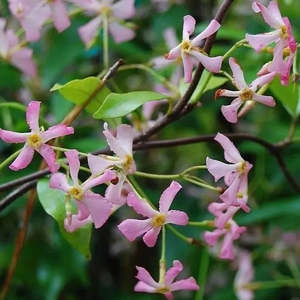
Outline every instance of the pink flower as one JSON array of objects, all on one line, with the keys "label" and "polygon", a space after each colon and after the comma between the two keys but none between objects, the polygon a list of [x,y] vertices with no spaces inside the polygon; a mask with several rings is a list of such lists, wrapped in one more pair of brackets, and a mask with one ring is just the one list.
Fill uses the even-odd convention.
[{"label": "pink flower", "polygon": [[252,47],[258,52],[265,47],[270,44],[274,42],[278,42],[282,39],[285,43],[285,47],[289,47],[292,52],[296,52],[297,45],[293,36],[291,26],[288,17],[282,17],[280,12],[276,1],[271,1],[267,7],[258,2],[254,2],[252,6],[253,9],[256,13],[261,12],[264,19],[266,23],[276,30],[269,33],[254,35],[246,34],[246,39],[251,47]]},{"label": "pink flower", "polygon": [[1,42],[0,47],[0,56],[3,60],[8,61],[17,68],[27,75],[31,77],[36,77],[37,73],[35,64],[32,59],[32,49],[26,47],[22,47],[19,42],[17,35],[10,29],[4,30],[6,24],[6,20],[0,17],[0,38]]},{"label": "pink flower", "polygon": [[69,226],[65,226],[67,230],[72,231],[81,226],[91,221],[89,218],[94,222],[95,228],[100,228],[107,220],[113,207],[111,203],[100,195],[90,191],[91,188],[110,181],[115,177],[115,173],[110,170],[106,170],[102,175],[98,174],[98,176],[92,176],[83,183],[79,184],[78,177],[80,163],[77,150],[72,150],[65,152],[70,168],[70,174],[74,185],[69,185],[65,174],[60,173],[56,173],[51,176],[50,183],[50,188],[61,190],[72,197],[75,201],[78,208],[77,219],[80,223],[76,222],[72,227],[73,216],[67,221]]},{"label": "pink flower", "polygon": [[181,188],[181,185],[174,181],[173,181],[169,187],[165,190],[161,196],[159,203],[159,211],[157,211],[151,207],[148,203],[138,198],[135,193],[129,193],[127,200],[127,204],[132,207],[137,213],[149,218],[144,220],[128,219],[124,221],[118,225],[119,230],[124,234],[129,241],[134,241],[137,237],[146,233],[143,238],[144,241],[148,247],[152,247],[156,245],[157,238],[161,230],[161,227],[169,223],[184,226],[188,223],[188,216],[184,212],[172,210],[169,211],[170,206],[172,203],[174,198],[178,192]]},{"label": "pink flower", "polygon": [[136,277],[139,281],[134,288],[135,292],[158,293],[164,294],[168,300],[172,300],[173,296],[172,292],[180,290],[199,290],[199,287],[193,277],[189,277],[188,279],[178,280],[180,281],[173,282],[175,278],[183,269],[182,264],[177,260],[175,260],[172,267],[167,271],[162,281],[156,282],[152,277],[147,270],[141,267],[137,267],[138,273]]},{"label": "pink flower", "polygon": [[234,83],[239,90],[240,91],[232,91],[221,89],[217,90],[215,94],[215,99],[221,96],[230,97],[236,97],[230,105],[226,106],[222,106],[221,110],[226,120],[232,123],[236,123],[238,120],[238,109],[247,101],[256,101],[272,107],[276,105],[273,97],[269,96],[260,95],[255,92],[262,86],[272,81],[276,75],[276,72],[274,72],[261,76],[256,79],[248,86],[245,81],[243,72],[236,59],[230,57],[229,61],[230,67],[233,73]]},{"label": "pink flower", "polygon": [[244,288],[243,286],[249,283],[253,280],[254,274],[254,272],[252,262],[251,255],[249,252],[243,250],[243,251],[239,252],[238,258],[239,268],[238,266],[238,271],[235,278],[234,283],[235,292],[237,296],[238,300],[252,300],[254,299],[254,295],[252,290]]},{"label": "pink flower", "polygon": [[34,42],[39,40],[41,35],[40,32],[44,23],[51,17],[53,21],[54,25],[59,32],[63,31],[70,26],[70,22],[65,5],[64,5],[62,0],[41,1],[39,0],[9,0],[9,8],[11,12],[20,22],[25,31],[26,37],[28,41]]},{"label": "pink flower", "polygon": [[39,127],[39,122],[40,102],[36,101],[31,101],[27,107],[26,118],[27,123],[32,132],[28,133],[21,133],[4,130],[0,128],[0,138],[4,141],[8,143],[25,143],[24,147],[19,155],[10,166],[9,168],[15,171],[22,169],[28,166],[31,161],[33,160],[34,150],[40,153],[45,160],[51,172],[55,172],[59,169],[59,165],[56,161],[56,156],[54,151],[51,146],[46,144],[51,139],[68,135],[75,133],[73,127],[68,127],[64,124],[60,124],[50,127],[48,130],[44,131],[44,129]]},{"label": "pink flower", "polygon": [[117,155],[116,157],[104,156],[97,156],[90,154],[88,156],[88,160],[92,174],[95,175],[101,173],[106,169],[111,168],[119,169],[120,173],[117,177],[117,184],[110,184],[106,192],[106,198],[114,204],[119,205],[124,205],[124,199],[121,195],[122,188],[125,181],[124,175],[134,173],[136,169],[135,163],[133,159],[132,148],[133,142],[133,138],[134,134],[131,126],[122,124],[117,127],[117,134],[115,138],[108,129],[107,123],[105,123],[103,133],[111,150]]},{"label": "pink flower", "polygon": [[224,238],[221,246],[220,257],[222,259],[226,259],[233,260],[234,258],[234,254],[233,241],[239,239],[240,235],[246,231],[246,227],[242,226],[243,227],[239,227],[236,223],[236,222],[231,219],[229,221],[223,229],[216,229],[212,232],[208,232],[208,231],[204,233],[204,239],[208,245],[212,246],[216,244],[217,244],[218,241],[220,237],[224,236]]},{"label": "pink flower", "polygon": [[219,72],[221,67],[222,61],[222,56],[214,57],[208,57],[200,47],[204,39],[215,33],[220,27],[220,24],[216,20],[212,20],[206,29],[192,40],[190,40],[190,35],[194,32],[196,20],[192,16],[188,15],[184,17],[183,33],[182,41],[179,45],[170,50],[170,52],[165,55],[165,58],[169,60],[176,60],[181,57],[183,62],[184,70],[184,74],[185,82],[187,83],[191,82],[192,78],[193,62],[192,57],[196,58],[206,69],[214,73]]},{"label": "pink flower", "polygon": [[109,18],[109,31],[113,38],[116,43],[121,43],[130,40],[134,38],[135,34],[134,30],[123,25],[122,20],[126,20],[132,18],[135,13],[134,0],[121,0],[113,4],[113,0],[102,0],[104,1],[94,0],[85,1],[79,0],[69,0],[77,5],[81,7],[88,12],[97,16],[85,25],[80,27],[78,31],[80,36],[86,47],[90,47],[94,41],[102,24],[104,16]]},{"label": "pink flower", "polygon": [[[239,151],[234,145],[227,137],[220,133],[218,133],[214,139],[223,147],[226,160],[232,164],[227,164],[211,159],[208,156],[206,160],[206,165],[208,170],[214,177],[216,182],[222,177],[224,177],[225,182],[228,187],[225,192],[220,195],[220,199],[228,205],[231,206],[242,206],[243,209],[247,211],[248,210],[246,205],[247,199],[243,197],[247,197],[247,186],[248,174],[252,166],[249,162],[245,161],[240,155]],[[241,202],[238,200],[241,199]]]}]

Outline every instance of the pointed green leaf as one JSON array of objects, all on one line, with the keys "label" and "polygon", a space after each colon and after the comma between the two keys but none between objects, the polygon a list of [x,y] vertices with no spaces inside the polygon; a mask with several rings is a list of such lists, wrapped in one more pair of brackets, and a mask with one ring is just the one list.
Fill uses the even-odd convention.
[{"label": "pointed green leaf", "polygon": [[[102,81],[97,77],[89,77],[79,80],[80,79],[73,80],[69,82],[64,85],[58,84],[58,83],[53,86],[50,91],[59,91],[62,96],[67,100],[72,102],[78,105],[83,104],[92,94],[100,83]],[[95,113],[102,104],[105,98],[110,94],[110,90],[104,85],[102,88],[86,108],[87,111],[92,114]]]},{"label": "pointed green leaf", "polygon": [[65,205],[65,196],[63,192],[49,188],[49,179],[42,179],[38,181],[37,188],[37,192],[39,200],[43,207],[46,212],[54,218],[57,222],[59,226],[61,232],[63,236],[71,245],[88,259],[90,259],[91,255],[90,250],[90,243],[92,224],[86,225],[78,229],[72,233],[67,232],[64,227],[64,220],[66,216]]},{"label": "pointed green leaf", "polygon": [[[221,86],[228,81],[228,78],[224,77],[219,77],[212,75],[212,76],[205,88],[203,92],[203,95],[206,91],[215,89]],[[208,71],[204,70],[204,71],[198,84],[190,100],[190,102],[194,103],[195,101],[199,101],[200,99],[196,100],[199,96],[201,97],[200,93],[207,79],[208,79],[209,73]],[[183,78],[180,82],[180,84],[179,88],[181,96],[183,96],[187,90],[189,86],[189,84],[184,83],[184,82]]]},{"label": "pointed green leaf", "polygon": [[298,116],[300,112],[300,101],[299,85],[290,83],[288,86],[285,86],[281,85],[279,78],[275,78],[271,84],[270,89],[274,95],[276,100],[279,100],[283,105],[287,111],[291,116]]},{"label": "pointed green leaf", "polygon": [[94,118],[99,119],[108,119],[122,117],[130,113],[145,103],[149,101],[155,101],[169,98],[167,96],[156,92],[148,91],[137,91],[123,94],[112,93],[108,95],[104,102],[97,112],[94,114]]}]

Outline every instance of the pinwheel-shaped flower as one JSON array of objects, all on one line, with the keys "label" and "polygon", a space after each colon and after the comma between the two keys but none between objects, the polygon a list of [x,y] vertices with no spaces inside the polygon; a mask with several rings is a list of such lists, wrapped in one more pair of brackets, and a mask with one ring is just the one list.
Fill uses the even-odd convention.
[{"label": "pinwheel-shaped flower", "polygon": [[254,2],[252,6],[253,9],[256,13],[261,12],[264,19],[266,23],[276,30],[269,33],[253,35],[249,34],[246,34],[246,39],[251,47],[252,47],[258,52],[265,47],[270,44],[274,42],[284,41],[284,47],[289,47],[292,52],[296,52],[297,45],[293,36],[291,26],[288,17],[282,17],[280,12],[276,1],[271,1],[267,7],[258,2]]},{"label": "pinwheel-shaped flower", "polygon": [[[97,228],[101,227],[107,220],[113,207],[111,203],[100,195],[90,191],[90,189],[94,187],[109,181],[115,178],[115,173],[110,170],[105,171],[103,174],[96,177],[92,176],[82,184],[79,184],[78,177],[80,163],[77,150],[72,150],[65,152],[70,168],[70,174],[74,185],[69,185],[65,174],[60,173],[56,173],[51,176],[50,183],[50,188],[61,190],[63,191],[74,199],[78,208],[77,217],[78,221],[84,221],[90,217],[93,221],[96,229]],[[70,226],[72,221],[69,215],[69,224]]]},{"label": "pinwheel-shaped flower", "polygon": [[229,58],[229,64],[231,69],[233,73],[234,83],[239,90],[240,91],[231,91],[223,89],[216,90],[215,97],[216,99],[221,96],[230,97],[236,97],[231,104],[226,106],[222,106],[221,110],[226,120],[232,123],[236,123],[238,120],[238,109],[247,101],[253,100],[264,104],[271,107],[275,106],[275,102],[273,97],[269,96],[261,95],[256,92],[260,87],[272,81],[277,73],[273,72],[259,77],[256,79],[248,86],[245,81],[243,72],[241,68],[235,58]]},{"label": "pinwheel-shaped flower", "polygon": [[111,168],[115,168],[120,170],[121,172],[116,179],[117,182],[114,184],[110,184],[107,189],[105,197],[109,200],[114,204],[119,205],[123,205],[124,203],[121,193],[125,180],[124,175],[134,173],[136,168],[132,153],[132,149],[134,133],[132,127],[128,125],[122,124],[117,127],[117,134],[115,138],[108,129],[107,123],[105,123],[103,133],[111,150],[118,156],[114,157],[102,155],[103,156],[97,156],[90,154],[88,156],[88,160],[92,174],[95,175],[101,173],[106,169]]},{"label": "pinwheel-shaped flower", "polygon": [[157,238],[161,230],[162,226],[169,223],[185,226],[188,222],[188,217],[186,213],[179,211],[171,210],[169,211],[170,206],[174,198],[178,192],[181,188],[181,185],[174,181],[173,181],[169,187],[165,190],[161,196],[159,203],[159,212],[154,209],[146,202],[137,197],[136,193],[129,193],[127,200],[127,204],[132,207],[137,213],[149,218],[144,220],[128,219],[124,221],[118,225],[119,230],[125,235],[128,240],[133,241],[139,236],[145,234],[143,238],[144,241],[148,247],[152,247],[156,244]]},{"label": "pinwheel-shaped flower", "polygon": [[[241,206],[247,211],[245,207],[245,203],[244,194],[246,195],[246,191],[245,190],[247,186],[248,174],[252,166],[249,162],[245,161],[241,156],[238,150],[234,145],[227,137],[220,133],[218,133],[214,139],[223,147],[226,160],[232,164],[227,164],[211,159],[208,156],[206,160],[206,165],[208,170],[214,177],[217,182],[221,177],[224,177],[225,183],[229,186],[224,193],[220,194],[220,199],[228,205],[231,206]],[[239,203],[238,199],[242,199],[241,203]],[[242,190],[243,194],[239,194]]]},{"label": "pinwheel-shaped flower", "polygon": [[212,20],[206,29],[192,40],[190,40],[190,35],[194,32],[196,20],[192,16],[188,15],[184,17],[183,31],[182,42],[165,55],[165,58],[169,60],[176,60],[181,57],[183,62],[184,70],[184,78],[186,83],[191,82],[192,76],[193,65],[192,56],[196,59],[208,70],[214,73],[219,72],[221,67],[222,61],[222,56],[214,57],[210,57],[205,53],[201,47],[203,40],[216,32],[220,28],[220,24],[216,20]]},{"label": "pinwheel-shaped flower", "polygon": [[25,143],[24,147],[19,155],[10,166],[10,169],[17,171],[26,167],[27,167],[32,160],[34,154],[34,150],[41,154],[45,160],[51,172],[55,172],[59,169],[59,165],[56,161],[56,156],[54,151],[51,146],[46,144],[49,140],[67,135],[75,133],[73,127],[68,127],[63,124],[59,124],[52,127],[45,131],[39,127],[39,122],[40,102],[36,101],[31,101],[27,107],[26,118],[27,123],[32,132],[28,133],[21,133],[4,130],[0,128],[0,138],[4,141],[8,143]]},{"label": "pinwheel-shaped flower", "polygon": [[121,43],[130,40],[134,38],[135,34],[134,30],[123,25],[123,20],[129,19],[133,17],[135,13],[134,0],[121,0],[113,4],[114,0],[91,0],[87,1],[79,0],[69,0],[85,10],[89,13],[97,16],[85,25],[80,27],[78,31],[81,38],[87,48],[91,45],[95,39],[100,28],[103,23],[103,18],[108,18],[109,22],[109,31],[113,38],[116,43]]},{"label": "pinwheel-shaped flower", "polygon": [[177,260],[175,260],[172,267],[166,272],[165,276],[161,282],[156,282],[152,277],[147,270],[141,267],[137,267],[138,273],[136,277],[139,281],[136,285],[134,289],[137,292],[156,293],[160,293],[165,295],[168,300],[172,300],[173,296],[172,292],[182,290],[199,290],[199,287],[193,277],[189,277],[188,279],[178,280],[180,281],[173,282],[176,277],[183,269],[182,264]]},{"label": "pinwheel-shaped flower", "polygon": [[236,223],[236,222],[231,219],[227,223],[225,228],[221,229],[216,229],[212,232],[208,232],[208,231],[204,233],[204,238],[207,244],[211,246],[216,245],[220,237],[224,236],[224,239],[221,246],[220,257],[222,259],[226,259],[233,260],[234,256],[233,241],[239,239],[240,235],[246,231],[247,230],[245,226],[239,227]]},{"label": "pinwheel-shaped flower", "polygon": [[0,56],[3,60],[8,61],[14,66],[30,77],[35,77],[37,72],[36,71],[36,67],[32,59],[32,49],[26,47],[22,47],[19,42],[17,35],[10,29],[5,31],[6,20],[0,17],[0,38],[1,42],[0,47]]}]

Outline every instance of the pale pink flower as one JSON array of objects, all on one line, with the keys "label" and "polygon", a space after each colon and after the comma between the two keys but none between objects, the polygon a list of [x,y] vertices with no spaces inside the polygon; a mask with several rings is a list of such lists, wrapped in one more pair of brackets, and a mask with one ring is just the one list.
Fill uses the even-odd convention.
[{"label": "pale pink flower", "polygon": [[165,58],[169,60],[176,60],[181,57],[183,62],[184,72],[184,78],[186,83],[191,82],[192,78],[193,65],[192,56],[196,59],[208,70],[214,73],[218,73],[220,71],[222,62],[222,56],[215,57],[211,57],[207,56],[201,48],[203,40],[216,32],[220,28],[220,24],[216,20],[212,20],[206,29],[192,40],[190,40],[190,35],[194,32],[196,21],[192,16],[188,15],[184,17],[182,41],[179,45],[170,50],[170,52],[165,55]]},{"label": "pale pink flower", "polygon": [[128,219],[124,221],[118,225],[119,230],[124,234],[129,241],[134,241],[137,237],[146,233],[143,237],[144,241],[148,247],[152,247],[156,245],[157,238],[161,230],[162,226],[169,223],[184,226],[188,223],[188,218],[187,214],[181,211],[169,210],[174,198],[181,188],[180,184],[174,181],[173,181],[169,187],[165,190],[161,196],[159,203],[159,212],[154,209],[146,202],[137,197],[136,193],[129,193],[127,200],[127,204],[134,209],[137,213],[149,218],[144,220]]},{"label": "pale pink flower", "polygon": [[[208,156],[206,160],[206,165],[208,170],[214,177],[217,182],[222,176],[225,182],[228,187],[225,192],[220,195],[220,199],[228,205],[231,206],[242,206],[243,209],[247,211],[249,209],[246,205],[247,199],[243,199],[247,196],[247,186],[248,174],[253,165],[246,161],[241,157],[241,156],[238,150],[234,145],[227,137],[220,133],[218,133],[214,139],[223,147],[224,151],[225,159],[232,164],[227,164],[211,159]],[[241,199],[241,202],[238,200]]]},{"label": "pale pink flower", "polygon": [[224,238],[221,247],[220,256],[218,256],[222,259],[226,259],[233,260],[234,258],[234,254],[233,241],[239,239],[240,235],[246,231],[246,227],[243,226],[241,227],[236,224],[236,222],[231,219],[227,222],[226,226],[222,229],[214,229],[216,230],[210,232],[208,231],[204,233],[204,239],[208,245],[213,246],[215,245],[222,236],[224,236]]},{"label": "pale pink flower", "polygon": [[199,290],[197,283],[193,277],[189,277],[189,278],[173,282],[177,276],[183,269],[182,264],[177,260],[175,260],[172,267],[167,271],[164,277],[160,282],[156,282],[149,273],[146,269],[137,266],[138,273],[136,277],[139,281],[135,286],[134,289],[137,292],[156,293],[160,293],[165,295],[166,299],[171,300],[174,298],[172,292],[180,290]]},{"label": "pale pink flower", "polygon": [[80,226],[90,222],[90,220],[85,220],[90,217],[93,221],[95,228],[100,228],[107,220],[111,212],[113,206],[110,202],[99,194],[96,194],[91,191],[91,188],[110,181],[115,177],[115,173],[110,170],[106,170],[102,175],[94,176],[93,175],[82,184],[79,183],[78,176],[80,167],[80,163],[77,150],[72,150],[65,152],[70,168],[70,174],[74,185],[69,184],[65,174],[57,173],[51,175],[50,184],[49,183],[50,188],[61,190],[70,196],[74,199],[78,208],[77,216],[77,220],[83,222],[78,224],[76,222],[72,227],[72,219],[68,215],[68,223],[67,230],[72,231]]},{"label": "pale pink flower", "polygon": [[283,39],[286,48],[288,46],[292,52],[296,52],[297,45],[293,36],[291,26],[288,17],[282,17],[280,12],[276,1],[271,1],[267,7],[258,2],[254,2],[252,6],[253,10],[257,13],[260,11],[266,23],[276,30],[268,33],[254,35],[246,34],[246,39],[251,47],[252,47],[258,52],[265,47],[274,42],[276,43]]},{"label": "pale pink flower", "polygon": [[239,300],[253,300],[254,298],[254,294],[252,290],[244,288],[243,286],[247,284],[251,283],[254,277],[254,271],[252,263],[251,254],[244,250],[238,253],[238,263],[239,265],[237,273],[234,282],[234,286],[236,295],[238,299]]},{"label": "pale pink flower", "polygon": [[4,130],[0,128],[0,138],[4,141],[10,143],[25,143],[24,147],[19,155],[9,167],[11,170],[17,171],[26,167],[27,167],[32,160],[34,154],[34,150],[41,154],[45,160],[51,172],[55,172],[59,169],[59,165],[56,161],[56,156],[54,151],[51,146],[46,144],[49,140],[60,137],[75,133],[73,127],[68,127],[63,124],[59,124],[51,127],[46,131],[42,128],[39,127],[40,102],[36,101],[31,101],[28,106],[26,113],[26,120],[28,125],[31,130],[31,133],[21,133]]},{"label": "pale pink flower", "polygon": [[106,169],[111,168],[122,171],[117,177],[117,184],[110,184],[106,192],[106,198],[114,204],[119,205],[124,205],[124,198],[121,194],[122,188],[125,181],[124,175],[131,174],[135,172],[136,168],[135,162],[133,158],[132,149],[134,133],[132,127],[129,125],[122,124],[117,127],[117,134],[115,138],[108,129],[107,123],[104,123],[104,129],[103,133],[105,136],[110,149],[118,156],[112,157],[104,155],[100,156],[96,156],[91,154],[88,155],[88,160],[92,174],[95,175],[101,173]]},{"label": "pale pink flower", "polygon": [[215,94],[215,99],[221,96],[230,97],[235,97],[231,104],[226,106],[222,106],[221,110],[226,120],[232,123],[236,123],[238,120],[238,109],[247,101],[256,101],[268,106],[272,107],[276,104],[273,97],[269,96],[261,95],[256,92],[260,87],[272,81],[276,75],[276,72],[274,72],[261,76],[256,79],[248,86],[245,81],[243,72],[241,68],[235,58],[229,58],[229,64],[231,69],[233,73],[234,81],[235,86],[240,90],[236,91],[231,91],[223,89],[218,89]]},{"label": "pale pink flower", "polygon": [[5,31],[6,20],[0,17],[0,39],[1,43],[0,46],[0,56],[3,60],[7,61],[27,75],[31,77],[36,77],[37,73],[36,66],[32,59],[32,53],[33,53],[32,49],[26,47],[22,47],[19,42],[17,35],[10,29]]},{"label": "pale pink flower", "polygon": [[134,30],[123,25],[122,20],[126,20],[132,18],[135,13],[134,0],[121,0],[115,3],[114,4],[114,0],[91,0],[87,1],[77,0],[69,0],[72,2],[87,11],[91,15],[95,16],[92,20],[85,25],[80,27],[78,31],[80,36],[86,47],[90,47],[94,41],[103,23],[103,18],[105,14],[109,21],[109,27],[108,29],[113,38],[116,43],[121,43],[130,40],[134,38],[135,34]]},{"label": "pale pink flower", "polygon": [[50,18],[52,18],[54,25],[59,32],[63,31],[70,26],[70,20],[69,20],[66,8],[62,0],[53,0],[49,1],[35,0],[9,0],[9,8],[12,14],[18,19],[25,31],[26,37],[28,41],[34,42],[39,40],[41,35],[40,31],[45,22]]}]

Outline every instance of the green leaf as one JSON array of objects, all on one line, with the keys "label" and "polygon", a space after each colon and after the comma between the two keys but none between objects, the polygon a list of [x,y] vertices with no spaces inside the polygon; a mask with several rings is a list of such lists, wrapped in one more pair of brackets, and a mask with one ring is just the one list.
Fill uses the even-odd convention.
[{"label": "green leaf", "polygon": [[[102,81],[96,77],[88,77],[84,79],[80,79],[73,80],[69,82],[64,85],[56,84],[52,87],[50,91],[59,91],[62,96],[67,100],[72,102],[78,105],[83,104],[92,94],[100,83]],[[86,108],[87,111],[92,114],[101,106],[105,98],[110,94],[110,90],[104,85],[101,89]]]},{"label": "green leaf", "polygon": [[[203,95],[206,91],[215,89],[221,86],[228,81],[228,78],[224,77],[219,77],[212,75],[212,76],[205,88],[203,92]],[[190,100],[190,102],[194,103],[201,95],[199,95],[210,73],[207,71],[205,69],[198,84]],[[188,84],[184,83],[184,79],[183,78],[180,82],[179,88],[181,96],[183,96],[187,90],[189,86]]]},{"label": "green leaf", "polygon": [[169,97],[167,96],[156,92],[148,91],[138,91],[122,94],[112,93],[107,96],[99,110],[94,114],[94,118],[99,119],[108,119],[122,117],[130,113],[139,107],[146,102],[151,101],[166,99]]},{"label": "green leaf", "polygon": [[276,99],[280,101],[291,116],[299,116],[300,110],[300,102],[299,85],[295,84],[290,84],[286,86],[281,85],[280,80],[277,78],[271,83],[270,88]]},{"label": "green leaf", "polygon": [[92,228],[91,224],[86,225],[78,229],[74,233],[69,233],[65,230],[64,225],[64,220],[66,216],[65,207],[65,196],[63,192],[49,188],[49,179],[42,179],[38,181],[37,188],[37,192],[39,200],[43,207],[45,211],[55,219],[58,223],[62,235],[71,245],[88,259],[91,257],[90,248],[91,228]]}]

